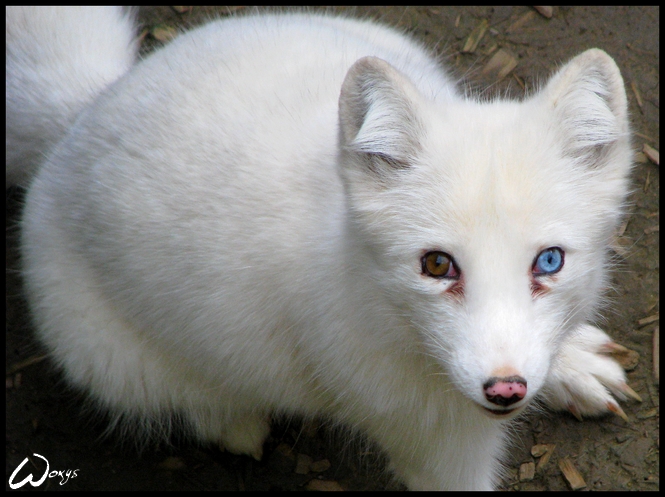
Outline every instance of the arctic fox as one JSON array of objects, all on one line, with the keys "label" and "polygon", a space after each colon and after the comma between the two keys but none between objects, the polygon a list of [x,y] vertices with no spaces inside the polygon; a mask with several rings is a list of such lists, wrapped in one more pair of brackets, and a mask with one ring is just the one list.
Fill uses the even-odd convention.
[{"label": "arctic fox", "polygon": [[[583,416],[622,411],[614,398],[635,397],[620,366],[607,353],[618,346],[593,323],[606,285],[610,243],[623,211],[631,167],[627,101],[620,71],[605,51],[590,49],[565,64],[540,91],[522,101],[480,101],[461,96],[433,55],[405,35],[372,22],[315,14],[252,15],[215,21],[186,33],[120,75],[134,55],[131,21],[118,9],[105,22],[116,22],[119,63],[91,49],[85,35],[96,31],[90,9],[56,10],[47,18],[69,30],[43,25],[45,9],[8,10],[8,80],[24,81],[7,94],[9,110],[38,98],[60,98],[65,89],[77,84],[89,90],[72,92],[81,102],[51,106],[70,115],[53,119],[53,129],[37,114],[35,124],[47,137],[22,140],[8,133],[30,132],[30,115],[7,114],[8,147],[37,147],[7,151],[22,157],[47,154],[28,190],[22,226],[22,254],[28,298],[39,336],[70,382],[120,419],[156,425],[178,415],[195,437],[259,459],[273,414],[325,417],[364,432],[384,449],[395,474],[411,489],[491,489],[498,483],[509,422],[538,397],[547,405]],[[98,76],[57,69],[58,62],[86,64],[91,57],[113,69],[104,90]],[[44,82],[38,61],[49,57],[54,73]],[[52,149],[38,151],[58,134],[62,137]],[[17,38],[29,41],[14,52]]]}]

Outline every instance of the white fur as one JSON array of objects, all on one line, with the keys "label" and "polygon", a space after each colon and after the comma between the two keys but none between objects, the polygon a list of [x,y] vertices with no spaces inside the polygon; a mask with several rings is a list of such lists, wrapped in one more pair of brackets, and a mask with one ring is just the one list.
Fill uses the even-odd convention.
[{"label": "white fur", "polygon": [[[230,450],[260,457],[272,413],[324,416],[362,430],[384,448],[397,475],[412,489],[491,489],[497,484],[507,422],[490,416],[482,385],[495,374],[520,374],[529,387],[515,414],[547,388],[553,405],[566,408],[563,383],[595,397],[581,408],[584,414],[603,413],[617,378],[605,381],[608,359],[587,345],[603,333],[585,323],[594,317],[606,279],[608,248],[627,190],[630,161],[625,95],[619,69],[604,51],[588,50],[563,67],[543,90],[523,102],[479,102],[462,98],[428,52],[401,34],[372,23],[331,17],[290,14],[227,19],[193,30],[147,58],[87,107],[35,178],[26,200],[22,246],[27,290],[38,332],[71,383],[88,391],[101,405],[126,418],[156,420],[174,412],[182,415],[197,438],[222,443]],[[458,282],[423,275],[421,257],[434,249],[453,255],[462,275]],[[565,266],[556,275],[536,278],[530,273],[538,252],[555,245],[565,251]],[[572,377],[568,359],[579,352],[580,345],[600,363],[598,373]]]},{"label": "white fur", "polygon": [[6,185],[26,185],[44,159],[44,155],[51,150],[71,126],[79,112],[103,90],[132,67],[135,59],[136,49],[134,24],[131,14],[118,7],[6,7]]}]

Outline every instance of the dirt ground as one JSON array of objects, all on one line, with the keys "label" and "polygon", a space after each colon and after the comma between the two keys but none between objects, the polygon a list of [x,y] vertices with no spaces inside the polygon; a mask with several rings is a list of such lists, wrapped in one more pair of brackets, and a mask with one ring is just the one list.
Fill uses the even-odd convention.
[{"label": "dirt ground", "polygon": [[[44,351],[34,340],[21,291],[17,246],[21,191],[14,189],[7,191],[6,280],[7,302],[6,480],[26,457],[30,459],[13,481],[20,481],[32,471],[35,481],[45,472],[45,463],[33,454],[40,454],[48,460],[50,471],[77,470],[75,477],[49,477],[39,488],[77,490],[297,490],[327,487],[347,490],[402,489],[383,470],[383,461],[371,446],[325,427],[296,420],[277,422],[267,443],[263,462],[174,439],[171,446],[148,447],[139,453],[131,443],[119,443],[119,437],[101,438],[105,419],[82,413],[83,399],[66,388],[47,360],[39,360]],[[659,388],[653,365],[654,333],[658,325],[659,233],[659,167],[638,152],[631,212],[621,244],[626,250],[615,271],[606,328],[616,340],[639,354],[638,365],[628,373],[629,383],[644,401],[622,403],[630,422],[614,416],[580,422],[569,414],[546,413],[530,417],[516,426],[515,443],[507,463],[508,475],[500,487],[507,490],[563,490],[570,487],[559,465],[568,460],[579,472],[588,490],[659,490]],[[659,151],[659,9],[655,7],[556,7],[550,19],[527,7],[378,7],[353,9],[352,15],[368,16],[405,29],[434,48],[451,70],[475,90],[489,83],[492,92],[520,96],[550,74],[558,65],[589,47],[601,47],[616,59],[626,82],[637,153],[645,144]],[[147,7],[140,10],[140,19],[146,29],[159,25],[184,27],[197,25],[213,14],[227,15],[229,8],[198,8],[179,14],[170,8]],[[495,73],[481,73],[489,60],[501,48],[511,51],[518,64],[506,78],[497,83]],[[470,32],[486,19],[489,28],[474,53],[460,53]],[[533,445],[554,444],[548,455],[532,455]],[[527,470],[534,462],[537,467],[533,479],[520,477],[520,467]],[[315,463],[296,474],[296,463],[307,461],[306,455]],[[149,34],[144,41],[146,52],[156,43]]]}]

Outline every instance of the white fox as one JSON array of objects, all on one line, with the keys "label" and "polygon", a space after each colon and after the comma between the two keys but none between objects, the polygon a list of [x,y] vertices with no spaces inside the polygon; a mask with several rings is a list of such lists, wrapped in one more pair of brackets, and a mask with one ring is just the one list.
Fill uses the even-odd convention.
[{"label": "white fox", "polygon": [[[28,82],[7,95],[8,147],[40,146],[47,155],[27,193],[21,234],[26,289],[39,336],[69,381],[121,419],[155,426],[178,414],[196,437],[260,459],[273,414],[325,417],[364,432],[388,454],[392,471],[411,489],[493,489],[500,480],[500,460],[507,441],[507,424],[537,398],[580,416],[622,411],[614,398],[635,397],[620,366],[605,353],[619,346],[593,324],[606,286],[610,242],[623,213],[632,160],[624,85],[616,64],[603,50],[589,49],[561,68],[543,89],[522,101],[479,101],[461,96],[429,51],[402,34],[372,22],[312,14],[254,15],[215,21],[184,34],[122,74],[135,53],[131,20],[118,9],[106,17],[117,24],[120,61],[108,60],[112,83],[92,85],[66,118],[67,130],[43,130],[50,138],[9,138],[17,122],[29,123],[20,103],[37,95],[23,74],[39,74],[34,62],[52,56],[54,44],[69,44],[82,61],[94,51],[82,37],[92,27],[85,9],[53,10],[52,24],[30,21],[46,11],[21,8],[7,11],[8,77]],[[52,95],[80,81],[70,71],[50,79]],[[16,150],[15,169],[35,168],[35,150]],[[48,38],[66,20],[75,19],[70,30]],[[27,42],[14,51],[13,41],[22,34]]]}]

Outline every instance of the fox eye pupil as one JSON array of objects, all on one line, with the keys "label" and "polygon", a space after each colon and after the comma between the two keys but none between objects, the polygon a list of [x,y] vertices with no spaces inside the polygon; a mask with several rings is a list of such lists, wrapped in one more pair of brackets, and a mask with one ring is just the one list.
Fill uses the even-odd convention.
[{"label": "fox eye pupil", "polygon": [[539,253],[536,259],[533,270],[535,275],[544,275],[553,274],[559,272],[563,266],[564,262],[564,251],[558,247],[551,247]]},{"label": "fox eye pupil", "polygon": [[454,276],[455,274],[452,258],[447,253],[437,251],[427,253],[423,258],[422,263],[423,273],[429,276],[437,278]]}]

